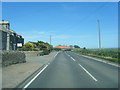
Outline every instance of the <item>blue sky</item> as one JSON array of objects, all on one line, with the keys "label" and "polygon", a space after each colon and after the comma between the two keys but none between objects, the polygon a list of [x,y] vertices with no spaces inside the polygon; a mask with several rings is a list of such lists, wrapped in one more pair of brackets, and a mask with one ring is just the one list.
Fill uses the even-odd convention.
[{"label": "blue sky", "polygon": [[101,20],[100,21],[101,31],[101,38],[102,48],[113,48],[118,46],[118,3],[116,2],[66,2],[15,2],[4,2],[2,8],[2,19],[7,20],[9,20],[11,25],[11,29],[20,34],[25,38],[25,42],[32,41],[38,41],[38,40],[42,41],[49,42],[49,37],[51,34],[52,38],[52,45],[55,46],[60,44],[63,45],[73,45],[77,44],[81,47],[94,48],[98,48],[98,28],[97,19]]}]

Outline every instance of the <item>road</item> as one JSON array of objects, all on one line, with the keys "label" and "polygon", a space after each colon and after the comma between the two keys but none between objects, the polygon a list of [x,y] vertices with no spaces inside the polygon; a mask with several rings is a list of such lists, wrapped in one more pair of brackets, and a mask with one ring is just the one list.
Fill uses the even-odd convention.
[{"label": "road", "polygon": [[114,66],[101,62],[91,59],[75,54],[71,52],[60,51],[59,53],[55,55],[54,59],[51,63],[47,65],[30,81],[23,87],[25,88],[118,88],[118,67]]}]

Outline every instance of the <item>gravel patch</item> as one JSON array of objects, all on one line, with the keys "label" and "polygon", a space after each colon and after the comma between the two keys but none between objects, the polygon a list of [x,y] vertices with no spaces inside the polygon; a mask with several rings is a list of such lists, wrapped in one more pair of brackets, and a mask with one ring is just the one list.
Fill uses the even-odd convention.
[{"label": "gravel patch", "polygon": [[55,56],[57,52],[53,52],[48,55],[40,56],[30,57],[26,57],[26,61],[29,62],[34,62],[43,64],[47,64],[53,61],[54,60],[54,56]]}]

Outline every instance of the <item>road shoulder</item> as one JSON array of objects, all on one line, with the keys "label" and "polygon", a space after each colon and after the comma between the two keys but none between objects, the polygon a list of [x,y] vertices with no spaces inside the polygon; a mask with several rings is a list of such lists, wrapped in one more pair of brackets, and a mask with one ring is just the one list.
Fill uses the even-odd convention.
[{"label": "road shoulder", "polygon": [[[85,55],[82,55],[75,53],[74,54],[82,56],[86,58],[92,59],[97,61],[105,63],[111,65],[118,67],[120,67],[120,65],[116,63],[112,62],[111,62],[107,60],[102,59],[89,56]],[[73,52],[72,51],[72,53],[73,53]]]},{"label": "road shoulder", "polygon": [[43,56],[29,57],[27,58],[27,62],[25,63],[16,64],[6,67],[2,68],[2,87],[5,88],[15,88],[17,86],[27,78],[37,71],[39,69],[43,67],[43,65],[47,64],[48,62],[52,61],[54,56],[57,52],[53,52],[48,55]]}]

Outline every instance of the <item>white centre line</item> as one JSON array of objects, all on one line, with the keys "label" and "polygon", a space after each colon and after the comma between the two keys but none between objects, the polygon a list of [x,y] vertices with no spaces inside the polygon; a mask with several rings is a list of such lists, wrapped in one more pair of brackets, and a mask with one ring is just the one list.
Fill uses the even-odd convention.
[{"label": "white centre line", "polygon": [[81,66],[82,68],[87,74],[93,78],[93,80],[98,81],[95,77],[90,74],[81,64],[79,64],[80,68]]},{"label": "white centre line", "polygon": [[66,55],[70,56],[70,55],[66,53]]},{"label": "white centre line", "polygon": [[58,53],[53,57],[55,58],[58,54],[60,52],[56,52]]},{"label": "white centre line", "polygon": [[73,57],[69,57],[74,61],[76,61]]},{"label": "white centre line", "polygon": [[48,65],[46,65],[34,78],[26,85],[25,85],[23,90],[29,86],[41,73],[46,69]]},{"label": "white centre line", "polygon": [[67,54],[73,61],[77,61],[75,59],[68,54],[66,52],[66,56]]}]

